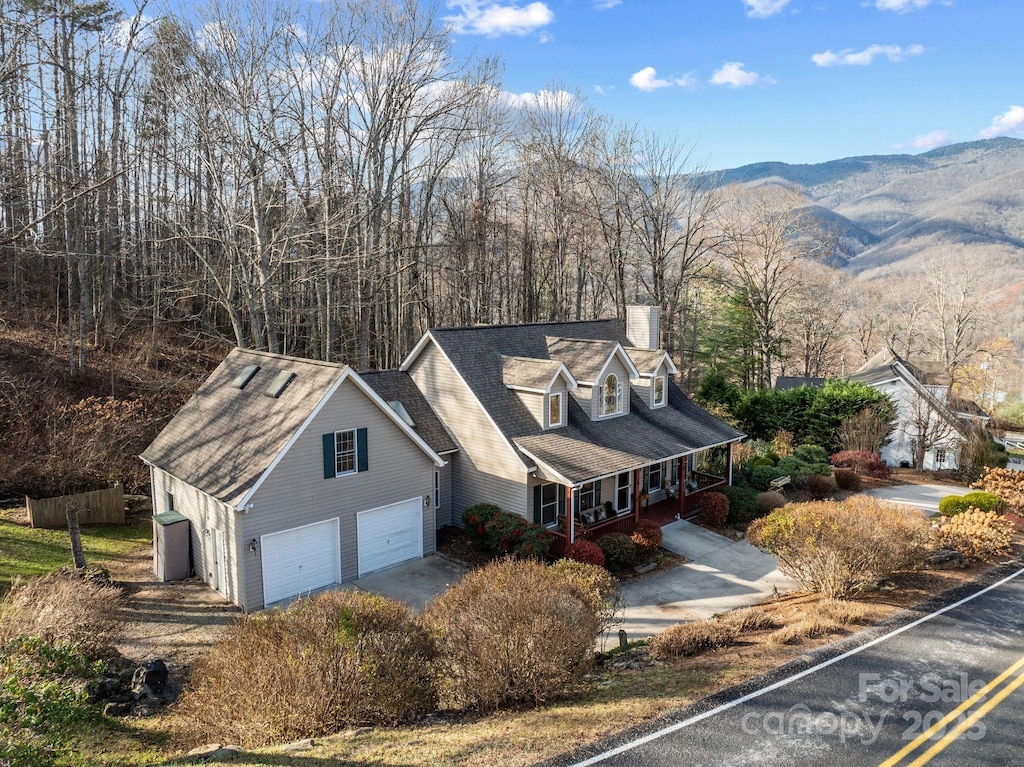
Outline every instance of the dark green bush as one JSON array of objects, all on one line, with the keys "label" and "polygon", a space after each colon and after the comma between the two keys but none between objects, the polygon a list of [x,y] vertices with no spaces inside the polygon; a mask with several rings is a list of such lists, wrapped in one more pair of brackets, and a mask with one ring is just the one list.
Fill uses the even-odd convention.
[{"label": "dark green bush", "polygon": [[601,536],[596,542],[599,548],[605,553],[605,566],[613,572],[629,569],[636,564],[638,554],[636,545],[631,538],[623,533],[614,532]]},{"label": "dark green bush", "polygon": [[766,456],[761,456],[754,459],[750,461],[748,465],[753,468],[756,468],[760,466],[775,466],[777,461],[773,461],[770,457]]},{"label": "dark green bush", "polygon": [[463,519],[467,535],[476,547],[495,556],[511,556],[527,558],[545,558],[550,547],[550,535],[542,526],[534,524],[518,515],[505,512],[493,504],[480,504],[463,511]]},{"label": "dark green bush", "polygon": [[814,444],[803,444],[794,449],[794,456],[800,460],[810,464],[828,464],[828,453],[824,448]]},{"label": "dark green bush", "polygon": [[771,481],[786,475],[787,472],[778,467],[772,466],[758,466],[753,469],[751,477],[751,483],[753,487],[759,490],[764,491],[771,489]]},{"label": "dark green bush", "polygon": [[736,486],[727,486],[719,489],[719,492],[729,500],[729,510],[727,522],[731,524],[743,524],[749,522],[757,517],[756,503],[757,499],[757,492],[749,488]]},{"label": "dark green bush", "polygon": [[1001,512],[1005,505],[1003,499],[992,493],[977,491],[961,496],[953,495],[944,497],[939,504],[939,511],[943,516],[952,517],[963,513],[972,507],[985,511]]}]

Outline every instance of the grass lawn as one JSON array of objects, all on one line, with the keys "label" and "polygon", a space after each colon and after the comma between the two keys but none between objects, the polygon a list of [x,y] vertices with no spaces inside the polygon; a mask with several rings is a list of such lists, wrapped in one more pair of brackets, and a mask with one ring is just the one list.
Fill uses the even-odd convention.
[{"label": "grass lawn", "polygon": [[[24,508],[0,509],[0,594],[7,591],[15,577],[34,577],[73,563],[67,529],[33,529],[25,522]],[[107,525],[81,527],[86,560],[89,565],[105,565],[118,558],[149,545],[151,541],[151,521],[145,516],[133,526]]]}]

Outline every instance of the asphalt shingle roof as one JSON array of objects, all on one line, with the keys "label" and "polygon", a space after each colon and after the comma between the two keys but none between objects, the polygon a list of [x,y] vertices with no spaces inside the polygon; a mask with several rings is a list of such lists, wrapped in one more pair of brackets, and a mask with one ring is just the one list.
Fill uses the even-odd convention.
[{"label": "asphalt shingle roof", "polygon": [[624,348],[632,362],[642,375],[650,376],[654,374],[658,367],[665,358],[666,352],[663,350],[654,350],[630,348]]},{"label": "asphalt shingle roof", "polygon": [[[142,454],[143,459],[207,494],[233,506],[241,501],[343,372],[347,366],[234,348]],[[277,398],[266,396],[265,390],[281,371],[291,371],[295,376]],[[243,389],[234,388],[232,381],[249,364],[260,368]]]},{"label": "asphalt shingle roof", "polygon": [[458,450],[458,445],[427,402],[413,380],[407,373],[395,370],[362,373],[360,377],[386,402],[398,401],[402,403],[415,425],[413,429],[438,455]]},{"label": "asphalt shingle roof", "polygon": [[547,356],[564,364],[579,382],[594,383],[615,347],[616,342],[612,340],[547,337]]},{"label": "asphalt shingle roof", "polygon": [[[623,325],[618,319],[582,322],[497,326],[431,330],[433,338],[452,362],[506,438],[574,483],[741,438],[742,433],[694,405],[670,379],[668,406],[651,410],[640,396],[631,393],[630,414],[593,422],[573,398],[569,397],[567,426],[544,431],[516,395],[503,384],[503,355],[540,359],[555,358],[562,362],[577,379],[588,380],[578,367],[596,374],[617,342],[630,352]],[[570,343],[555,343],[549,353],[549,342],[572,339]],[[584,349],[592,349],[592,358],[582,354]]]},{"label": "asphalt shingle roof", "polygon": [[535,359],[520,357],[511,357],[502,355],[502,369],[503,383],[508,386],[531,389],[545,390],[560,368],[561,363],[555,360]]}]

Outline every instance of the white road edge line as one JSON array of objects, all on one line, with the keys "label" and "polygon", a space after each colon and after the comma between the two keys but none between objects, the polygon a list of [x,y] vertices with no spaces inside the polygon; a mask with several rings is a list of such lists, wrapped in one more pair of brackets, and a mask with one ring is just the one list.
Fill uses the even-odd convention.
[{"label": "white road edge line", "polygon": [[574,764],[570,767],[588,767],[665,736],[782,687],[856,654],[962,605],[1010,581],[1024,573],[1023,568],[991,585],[952,604],[946,606],[855,648],[809,668],[705,712],[668,726],[662,729]]}]

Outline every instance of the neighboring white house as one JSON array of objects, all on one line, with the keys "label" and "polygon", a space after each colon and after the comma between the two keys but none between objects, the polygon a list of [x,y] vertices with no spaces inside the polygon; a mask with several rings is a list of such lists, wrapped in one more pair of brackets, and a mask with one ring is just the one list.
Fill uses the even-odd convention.
[{"label": "neighboring white house", "polygon": [[973,425],[986,423],[990,418],[973,402],[954,398],[951,394],[951,379],[933,363],[919,362],[913,364],[903,359],[888,346],[866,362],[850,379],[870,386],[890,396],[897,410],[891,442],[882,448],[881,458],[890,466],[916,466],[923,446],[923,460],[918,468],[931,470],[959,468],[959,452]]}]

